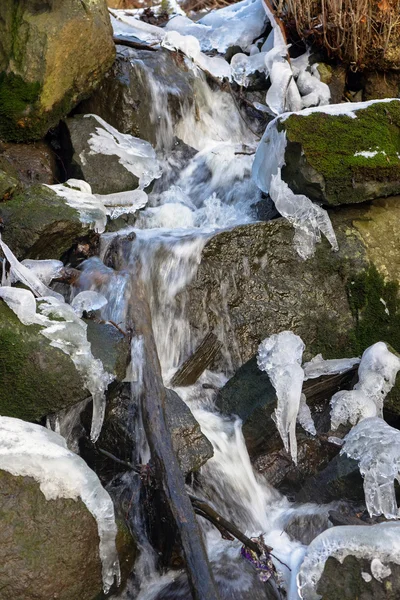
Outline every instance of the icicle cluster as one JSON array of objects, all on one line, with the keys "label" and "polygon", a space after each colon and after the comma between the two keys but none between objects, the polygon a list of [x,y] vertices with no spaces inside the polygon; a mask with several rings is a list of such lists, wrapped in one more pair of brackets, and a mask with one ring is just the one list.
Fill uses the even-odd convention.
[{"label": "icicle cluster", "polygon": [[378,342],[365,350],[362,356],[358,371],[358,381],[353,390],[337,392],[331,399],[331,426],[335,431],[341,424],[345,425],[348,421],[351,425],[356,425],[361,419],[376,416],[383,418],[383,406],[384,400],[389,392],[394,386],[397,374],[400,369],[400,358],[391,352],[384,342]]},{"label": "icicle cluster", "polygon": [[[105,393],[109,384],[114,377],[105,371],[101,361],[93,357],[90,344],[87,338],[87,326],[81,318],[83,311],[97,310],[105,305],[107,301],[105,297],[94,291],[83,291],[75,297],[70,305],[66,303],[63,297],[49,288],[43,283],[43,279],[49,282],[49,266],[47,262],[43,265],[43,261],[29,261],[29,267],[19,262],[10,249],[0,238],[0,246],[10,266],[10,275],[6,276],[4,265],[0,296],[17,316],[24,325],[30,325],[34,324],[42,326],[40,333],[48,339],[51,345],[58,348],[69,356],[84,379],[85,384],[93,399],[93,415],[91,433],[91,441],[96,441],[99,436],[104,418],[105,406]],[[17,280],[28,286],[29,290],[10,286],[10,280]],[[43,268],[42,280],[38,275],[42,266]]]}]

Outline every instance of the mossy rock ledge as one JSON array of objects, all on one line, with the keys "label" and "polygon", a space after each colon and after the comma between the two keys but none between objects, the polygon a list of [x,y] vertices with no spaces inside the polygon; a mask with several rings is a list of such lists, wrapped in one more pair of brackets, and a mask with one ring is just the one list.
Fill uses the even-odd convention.
[{"label": "mossy rock ledge", "polygon": [[286,165],[282,170],[282,177],[294,192],[305,194],[313,200],[329,205],[335,205],[357,203],[400,193],[400,100],[395,100],[388,102],[366,103],[364,108],[355,111],[350,115],[334,115],[319,111],[312,112],[305,115],[293,114],[286,118],[278,119],[275,126],[281,131],[285,131],[287,139],[285,158]]},{"label": "mossy rock ledge", "polygon": [[0,5],[0,138],[6,141],[23,141],[39,139],[81,100],[89,95],[98,86],[107,70],[112,66],[115,56],[115,49],[112,37],[112,30],[106,0],[46,0],[42,2],[35,0],[3,0]]},{"label": "mossy rock ledge", "polygon": [[29,421],[37,421],[49,414],[71,406],[91,395],[86,390],[83,380],[69,356],[64,353],[59,349],[52,347],[49,342],[40,332],[40,327],[36,325],[27,326],[22,324],[17,317],[5,303],[0,299],[0,414]]},{"label": "mossy rock ledge", "polygon": [[90,227],[81,223],[78,211],[67,205],[66,201],[49,188],[42,185],[35,185],[19,191],[14,191],[13,195],[0,203],[1,234],[3,239],[10,247],[19,260],[26,258],[39,259],[60,259],[62,254],[71,248],[78,238],[87,235]]},{"label": "mossy rock ledge", "polygon": [[[102,573],[99,552],[99,539],[96,521],[82,501],[62,498],[47,501],[34,478],[14,476],[0,469],[0,517],[1,521],[0,534],[0,600],[48,600],[53,597],[62,600],[93,600],[104,597],[102,591]],[[133,564],[136,552],[134,542],[123,525],[117,521],[118,533],[116,543],[124,579]]]}]

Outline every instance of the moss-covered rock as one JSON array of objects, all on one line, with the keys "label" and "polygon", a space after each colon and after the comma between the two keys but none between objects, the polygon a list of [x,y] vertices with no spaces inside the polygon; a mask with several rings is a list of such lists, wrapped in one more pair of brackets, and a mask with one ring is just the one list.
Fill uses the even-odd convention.
[{"label": "moss-covered rock", "polygon": [[24,326],[2,300],[0,303],[0,415],[14,417],[29,421],[36,421],[51,413],[73,405],[89,396],[82,379],[69,356],[58,349],[50,346],[49,340],[40,334],[40,327],[35,325]]},{"label": "moss-covered rock", "polygon": [[[2,583],[0,587],[0,600],[48,600],[53,597],[62,600],[92,600],[102,596],[102,580],[97,523],[82,501],[62,498],[55,500],[46,500],[36,481],[29,477],[16,477],[0,469],[0,579]],[[132,566],[137,551],[130,535],[122,521],[117,519],[118,531],[116,542],[124,581],[128,571]]]},{"label": "moss-covered rock", "polygon": [[113,63],[115,52],[110,21],[105,0],[46,0],[42,2],[27,0],[20,2],[5,0],[0,6],[0,138],[7,140],[21,141],[40,138],[81,100],[89,95],[100,82],[103,76]]},{"label": "moss-covered rock", "polygon": [[7,201],[13,194],[18,188],[19,184],[18,180],[14,177],[8,173],[0,169],[0,202]]},{"label": "moss-covered rock", "polygon": [[77,211],[67,205],[65,201],[50,189],[37,184],[15,194],[5,202],[0,202],[0,217],[2,221],[2,237],[19,259],[28,258],[37,259],[58,258],[75,243],[78,238],[87,234],[89,230],[87,226],[82,225]]},{"label": "moss-covered rock", "polygon": [[81,500],[61,499],[47,501],[35,480],[27,477],[15,477],[4,471],[0,471],[1,494],[0,499],[0,579],[2,583],[0,590],[0,599],[47,600],[51,597],[63,600],[93,600],[102,589],[101,563],[99,556],[99,540],[96,521]]},{"label": "moss-covered rock", "polygon": [[394,100],[390,102],[375,103],[355,112],[356,119],[349,115],[333,115],[317,111],[307,115],[294,114],[277,122],[278,130],[285,130],[288,141],[285,154],[286,165],[282,170],[282,177],[296,193],[304,193],[312,199],[331,205],[356,203],[400,193],[400,101]]}]

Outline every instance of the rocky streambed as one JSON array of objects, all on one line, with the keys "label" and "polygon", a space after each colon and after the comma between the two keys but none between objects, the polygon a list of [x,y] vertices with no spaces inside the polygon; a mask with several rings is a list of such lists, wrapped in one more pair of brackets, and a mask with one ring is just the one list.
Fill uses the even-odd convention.
[{"label": "rocky streambed", "polygon": [[[398,472],[400,411],[398,368],[399,337],[400,99],[387,97],[387,81],[398,81],[392,64],[386,78],[366,67],[356,89],[347,65],[306,46],[288,51],[274,16],[259,0],[246,0],[194,21],[176,11],[162,28],[139,19],[141,11],[108,11],[104,0],[78,3],[28,2],[17,6],[8,1],[0,9],[0,210],[2,277],[0,292],[0,600],[95,599],[107,596],[122,600],[249,598],[395,599],[399,594],[398,508],[386,508]],[[372,469],[339,444],[370,422],[372,427],[360,439],[372,444],[381,426],[388,440],[374,488],[365,484]],[[290,345],[260,368],[260,342],[272,343],[284,331],[300,337],[305,346],[297,363]],[[348,417],[334,430],[334,396],[349,391],[344,407]],[[303,373],[296,388],[281,384],[294,364]],[[387,344],[372,362],[359,358],[379,341]],[[297,440],[297,463],[283,440],[290,430]],[[277,380],[271,369],[275,360],[284,368]],[[354,392],[361,389],[363,401],[353,408]],[[151,414],[148,398],[159,403]],[[281,407],[287,409],[282,433]],[[341,102],[345,97],[369,102]],[[166,447],[171,461],[162,462]]]}]

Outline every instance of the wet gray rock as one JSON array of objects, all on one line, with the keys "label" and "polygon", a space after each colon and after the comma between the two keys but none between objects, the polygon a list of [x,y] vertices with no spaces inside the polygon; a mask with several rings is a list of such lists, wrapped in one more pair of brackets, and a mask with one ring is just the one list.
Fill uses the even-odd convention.
[{"label": "wet gray rock", "polygon": [[67,150],[66,154],[68,178],[82,179],[88,182],[92,188],[92,193],[107,194],[130,190],[138,188],[139,179],[120,162],[120,157],[116,155],[107,155],[99,153],[91,153],[89,142],[91,135],[103,127],[93,115],[77,115],[66,120],[62,129],[63,133],[63,145]]},{"label": "wet gray rock", "polygon": [[68,206],[65,201],[52,190],[42,185],[34,185],[22,190],[16,190],[11,197],[0,203],[1,234],[3,239],[10,247],[19,260],[26,258],[39,259],[58,259],[77,242],[79,238],[85,236],[89,231],[89,226],[83,226],[80,220],[78,211]]},{"label": "wet gray rock", "polygon": [[328,503],[336,500],[340,500],[344,499],[364,503],[363,481],[356,461],[344,455],[337,454],[332,460],[324,469],[313,477],[306,480],[300,490],[296,495],[296,500],[300,502],[309,502]]},{"label": "wet gray rock", "polygon": [[[187,406],[173,390],[167,389],[166,406],[166,418],[172,441],[181,469],[185,475],[200,468],[213,454],[212,445],[201,431],[200,427]],[[103,428],[98,442],[98,446],[110,452],[116,457],[128,462],[132,460],[136,439],[134,424],[137,413],[137,405],[131,401],[130,385],[125,383],[118,393],[108,400]],[[104,473],[115,474],[119,467],[116,463],[100,455],[92,456],[93,448],[85,448],[89,452],[87,461],[96,460],[96,464]],[[126,471],[126,466],[121,465],[120,471]]]},{"label": "wet gray rock", "polygon": [[186,65],[186,60],[178,53],[173,53],[163,49],[155,51],[139,50],[118,46],[117,58],[112,68],[97,91],[79,106],[79,112],[97,114],[123,133],[128,133],[146,140],[155,145],[158,136],[168,132],[170,125],[167,120],[166,104],[175,120],[181,115],[184,105],[193,103],[194,92],[193,87],[195,77],[192,72]]},{"label": "wet gray rock", "polygon": [[87,337],[90,342],[93,356],[101,360],[105,370],[114,375],[118,381],[122,381],[125,377],[126,373],[126,369],[130,359],[130,345],[128,337],[124,336],[120,331],[111,324],[103,323],[98,323],[88,318],[86,321],[87,327]]},{"label": "wet gray rock", "polygon": [[[391,575],[379,581],[371,576],[371,580],[366,582],[361,573],[366,573],[371,575],[370,560],[363,559],[352,556],[347,556],[341,563],[333,557],[329,557],[325,565],[323,573],[317,586],[317,593],[321,594],[323,600],[356,600],[397,600],[400,595],[400,566],[392,563],[384,564],[390,567]],[[307,600],[306,595],[304,600]]]}]

